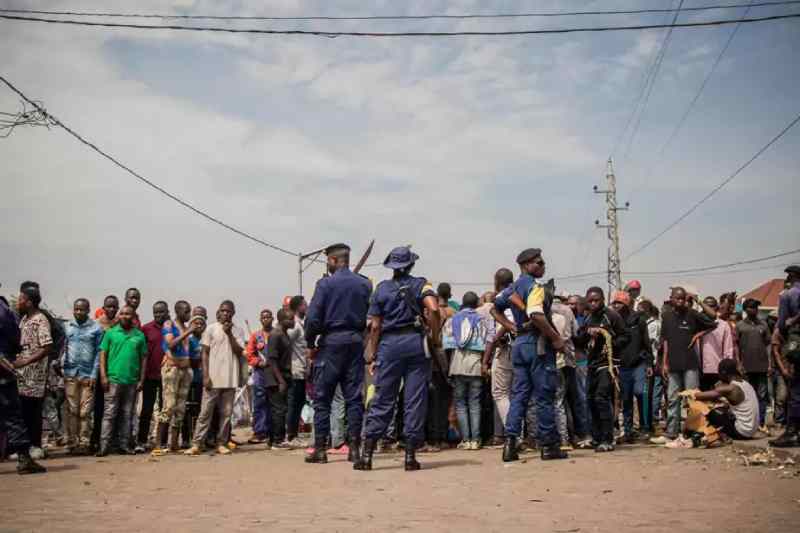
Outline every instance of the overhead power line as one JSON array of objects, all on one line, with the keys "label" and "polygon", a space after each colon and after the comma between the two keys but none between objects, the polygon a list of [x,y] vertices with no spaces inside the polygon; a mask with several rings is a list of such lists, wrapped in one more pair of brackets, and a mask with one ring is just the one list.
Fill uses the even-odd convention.
[{"label": "overhead power line", "polygon": [[[741,25],[735,25],[726,42],[714,62],[711,68],[705,77],[700,87],[687,108],[676,126],[671,133],[667,140],[659,151],[659,157],[663,156],[665,151],[675,138],[681,129],[706,87],[709,81],[715,72],[722,59],[729,48]],[[748,5],[742,16],[744,19],[748,14],[753,5]]]},{"label": "overhead power line", "polygon": [[27,103],[34,107],[36,111],[49,120],[51,124],[60,127],[83,144],[113,163],[145,184],[202,217],[239,235],[251,241],[282,253],[296,257],[298,253],[265,241],[225,222],[205,212],[141,175],[102,150],[67,126],[56,117],[49,113],[37,102],[29,98],[0,74],[0,80]]},{"label": "overhead power line", "polygon": [[[715,265],[683,269],[656,271],[629,271],[623,272],[628,276],[646,276],[651,275],[656,276],[665,275],[696,274],[718,270],[723,270],[719,273],[734,272],[723,269],[759,263],[793,255],[800,253],[800,248],[762,257]],[[580,279],[606,275],[607,271],[597,271],[586,273],[555,277],[554,280],[563,281]],[[481,286],[488,284],[484,282],[451,282],[450,285],[455,286]],[[738,273],[747,270],[737,270]]]},{"label": "overhead power line", "polygon": [[629,152],[633,144],[649,101],[650,96],[656,83],[657,78],[672,37],[674,26],[677,22],[684,0],[680,0],[677,10],[674,15],[672,21],[672,25],[668,30],[662,43],[661,48],[657,56],[650,74],[651,74],[646,83],[646,88],[637,119],[633,129],[625,152],[624,159],[627,160]]},{"label": "overhead power line", "polygon": [[[77,11],[55,11],[1,8],[0,13],[70,16],[161,19],[251,21],[353,21],[376,20],[426,20],[449,19],[491,19],[580,16],[629,15],[640,15],[666,13],[671,13],[676,10],[667,8],[624,10],[597,10],[593,11],[549,12],[496,13],[482,14],[447,14],[399,15],[341,16],[254,16],[246,15],[236,16],[212,15],[133,13]],[[684,8],[683,11],[698,12],[733,9],[747,6],[749,4],[721,4]],[[752,3],[752,7],[792,5],[800,3],[800,0],[782,1]]]},{"label": "overhead power line", "polygon": [[756,160],[800,121],[800,115],[798,115],[784,128],[766,144],[757,151],[752,157],[729,176],[692,206],[674,221],[665,228],[625,257],[626,260],[647,248],[661,237],[679,224],[719,191],[734,179],[751,164]]},{"label": "overhead power line", "polygon": [[68,19],[56,19],[0,14],[0,19],[20,21],[95,27],[154,30],[170,30],[260,35],[287,35],[332,37],[368,37],[373,38],[396,37],[444,37],[467,36],[510,36],[564,34],[573,33],[629,31],[669,28],[690,28],[718,26],[732,24],[761,22],[800,18],[800,13],[793,13],[743,19],[728,19],[672,24],[645,24],[622,26],[602,26],[547,29],[511,30],[497,31],[443,31],[391,32],[355,31],[297,30],[286,30],[247,28],[234,28],[170,25],[156,25],[108,22],[96,22]]}]

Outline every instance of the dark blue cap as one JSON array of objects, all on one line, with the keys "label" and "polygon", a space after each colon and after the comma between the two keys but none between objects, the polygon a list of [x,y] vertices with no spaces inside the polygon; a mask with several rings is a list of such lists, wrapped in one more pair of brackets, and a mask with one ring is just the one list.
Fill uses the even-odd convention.
[{"label": "dark blue cap", "polygon": [[419,258],[419,256],[411,251],[410,247],[406,246],[401,246],[393,249],[384,261],[383,265],[388,268],[395,270],[405,268],[415,263]]}]

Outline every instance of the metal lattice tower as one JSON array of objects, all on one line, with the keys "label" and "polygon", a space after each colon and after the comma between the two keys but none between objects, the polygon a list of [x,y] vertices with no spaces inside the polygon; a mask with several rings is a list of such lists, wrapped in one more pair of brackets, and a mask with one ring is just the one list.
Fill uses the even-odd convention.
[{"label": "metal lattice tower", "polygon": [[627,201],[623,207],[618,207],[616,193],[616,180],[614,172],[612,159],[610,157],[607,162],[606,179],[606,189],[599,189],[597,185],[593,188],[595,193],[605,195],[607,208],[606,217],[606,224],[600,224],[599,220],[595,221],[596,227],[606,229],[609,241],[607,271],[608,295],[609,299],[613,291],[622,289],[621,265],[619,235],[618,211],[628,210],[629,206]]}]

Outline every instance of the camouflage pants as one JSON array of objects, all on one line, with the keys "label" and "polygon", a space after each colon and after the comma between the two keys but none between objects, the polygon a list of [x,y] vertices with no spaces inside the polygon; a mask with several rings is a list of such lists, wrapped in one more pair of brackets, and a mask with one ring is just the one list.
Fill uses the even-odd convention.
[{"label": "camouflage pants", "polygon": [[94,405],[94,384],[93,380],[77,378],[65,378],[65,386],[67,407],[66,411],[67,415],[65,426],[67,437],[67,447],[73,447],[77,445],[88,447],[92,432],[92,416]]},{"label": "camouflage pants", "polygon": [[173,366],[164,366],[161,373],[162,377],[162,386],[163,406],[159,413],[158,418],[159,423],[168,423],[174,429],[180,429],[182,425],[186,409],[186,402],[191,384],[193,375],[191,368],[180,368]]}]

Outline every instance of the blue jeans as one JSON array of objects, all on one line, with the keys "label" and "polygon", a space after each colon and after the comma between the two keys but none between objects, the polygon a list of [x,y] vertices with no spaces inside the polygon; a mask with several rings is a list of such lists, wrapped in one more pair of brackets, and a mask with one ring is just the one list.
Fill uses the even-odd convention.
[{"label": "blue jeans", "polygon": [[270,404],[267,389],[263,382],[256,379],[252,386],[253,394],[253,432],[255,437],[266,439],[271,438],[272,421]]},{"label": "blue jeans", "polygon": [[515,341],[512,351],[512,361],[514,368],[514,378],[512,390],[511,405],[506,426],[506,435],[510,437],[519,437],[522,429],[522,421],[532,395],[536,403],[538,434],[538,441],[541,446],[549,446],[559,444],[560,440],[555,421],[555,399],[558,383],[558,374],[555,364],[555,356],[551,350],[541,356],[537,354],[537,337],[530,335],[520,335]]},{"label": "blue jeans", "polygon": [[676,438],[681,432],[681,423],[682,419],[681,415],[682,403],[679,393],[685,390],[699,388],[699,370],[687,370],[683,371],[669,372],[668,395],[668,409],[666,435],[669,438]]},{"label": "blue jeans", "polygon": [[634,368],[620,368],[620,374],[624,427],[625,436],[631,435],[633,431],[633,414],[634,400],[638,401],[640,424],[640,428],[645,431],[648,429],[648,421],[644,415],[645,410],[644,403],[644,396],[646,380],[646,364],[642,362]]},{"label": "blue jeans", "polygon": [[768,377],[766,372],[761,373],[747,373],[746,378],[757,394],[759,407],[759,425],[764,426],[766,422],[766,412],[769,399]]},{"label": "blue jeans", "polygon": [[588,367],[585,363],[584,365],[579,365],[574,368],[565,367],[567,378],[567,399],[573,415],[574,432],[577,439],[583,439],[589,437],[591,430],[591,422],[587,399],[587,381]]},{"label": "blue jeans", "polygon": [[655,422],[660,422],[662,419],[661,409],[663,404],[664,390],[664,383],[662,377],[659,375],[655,375],[653,379],[652,396],[651,404],[652,402],[651,410],[652,416],[651,420]]},{"label": "blue jeans", "polygon": [[480,439],[481,395],[483,381],[481,377],[467,376],[455,376],[454,385],[454,395],[455,407],[459,428],[463,441],[475,441]]},{"label": "blue jeans", "polygon": [[340,386],[337,386],[331,403],[330,425],[331,447],[338,448],[344,444],[345,440],[346,411],[344,397]]}]

